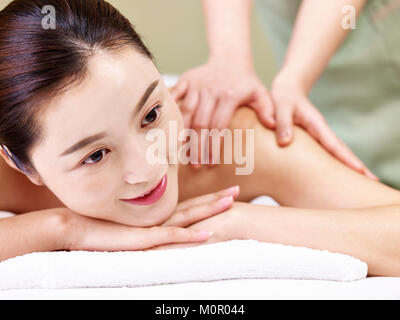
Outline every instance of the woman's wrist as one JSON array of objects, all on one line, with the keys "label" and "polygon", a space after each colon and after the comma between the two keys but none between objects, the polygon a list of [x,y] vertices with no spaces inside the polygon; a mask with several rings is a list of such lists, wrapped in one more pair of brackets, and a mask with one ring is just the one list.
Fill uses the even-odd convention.
[{"label": "woman's wrist", "polygon": [[53,209],[49,209],[44,213],[46,217],[45,221],[46,221],[45,233],[46,233],[48,239],[52,245],[53,249],[51,250],[65,250],[69,249],[69,244],[72,240],[73,230],[72,217],[67,208],[55,208]]},{"label": "woman's wrist", "polygon": [[[251,226],[254,221],[252,221],[253,217],[252,213],[254,210],[258,210],[260,206],[259,206],[244,202],[235,202],[230,210],[232,211],[230,215],[230,228],[229,232],[232,239],[240,239],[238,240],[252,239],[257,240],[254,233],[251,229]],[[264,209],[264,207],[261,208]]]}]

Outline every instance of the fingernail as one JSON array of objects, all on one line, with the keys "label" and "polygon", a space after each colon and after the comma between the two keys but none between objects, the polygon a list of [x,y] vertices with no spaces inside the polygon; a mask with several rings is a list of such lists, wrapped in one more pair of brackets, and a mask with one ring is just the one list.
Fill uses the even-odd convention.
[{"label": "fingernail", "polygon": [[288,128],[287,130],[282,131],[284,132],[279,133],[279,139],[281,143],[288,143],[290,141],[291,137],[291,132]]},{"label": "fingernail", "polygon": [[198,232],[199,238],[203,239],[207,239],[213,235],[213,232],[205,231],[200,231]]},{"label": "fingernail", "polygon": [[231,187],[227,189],[222,193],[226,194],[238,194],[240,191],[240,187],[238,186],[234,186],[232,187]]},{"label": "fingernail", "polygon": [[347,162],[348,166],[352,167],[356,170],[362,173],[363,172],[365,172],[365,174],[368,170],[364,165],[363,163],[354,159],[352,159]]},{"label": "fingernail", "polygon": [[270,124],[270,128],[273,129],[277,128],[276,127],[276,125],[275,121],[271,120]]},{"label": "fingernail", "polygon": [[365,173],[368,177],[377,181],[379,181],[379,178],[370,171],[367,169],[366,168]]},{"label": "fingernail", "polygon": [[217,201],[216,203],[218,207],[224,207],[228,205],[231,205],[233,201],[234,201],[233,196],[226,196],[222,198]]}]

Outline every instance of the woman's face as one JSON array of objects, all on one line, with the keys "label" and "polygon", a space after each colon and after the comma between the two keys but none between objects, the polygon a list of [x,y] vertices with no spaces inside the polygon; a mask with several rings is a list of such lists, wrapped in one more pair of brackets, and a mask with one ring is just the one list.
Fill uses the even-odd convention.
[{"label": "woman's face", "polygon": [[[148,162],[146,155],[149,146],[155,143],[145,138],[150,129],[158,128],[164,131],[168,142],[170,121],[176,121],[178,132],[182,129],[183,124],[180,112],[152,61],[131,47],[126,47],[117,51],[109,51],[99,52],[89,59],[87,76],[79,85],[68,90],[49,103],[40,119],[44,139],[32,149],[31,159],[43,183],[70,209],[84,215],[134,226],[148,226],[157,225],[168,219],[177,204],[178,194],[177,164],[170,164],[168,146],[164,164]],[[123,199],[135,199],[130,202]],[[148,195],[139,197],[150,191]]]}]

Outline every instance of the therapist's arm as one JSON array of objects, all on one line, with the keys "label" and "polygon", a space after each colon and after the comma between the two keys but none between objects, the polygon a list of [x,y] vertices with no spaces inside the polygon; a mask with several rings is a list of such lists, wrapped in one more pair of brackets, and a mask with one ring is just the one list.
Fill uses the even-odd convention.
[{"label": "therapist's arm", "polygon": [[250,23],[252,0],[202,0],[205,19],[209,49],[209,59],[221,62],[230,57],[235,61],[250,69],[253,67],[251,44]]},{"label": "therapist's arm", "polygon": [[278,75],[277,80],[285,80],[298,83],[307,94],[311,89],[326,67],[335,52],[336,52],[351,29],[345,28],[342,24],[343,20],[348,12],[342,10],[347,6],[352,6],[357,14],[361,12],[367,0],[303,0],[298,13],[290,42],[282,69]]},{"label": "therapist's arm", "polygon": [[350,30],[343,27],[342,22],[346,17],[347,12],[343,10],[346,6],[352,5],[357,15],[361,12],[366,0],[303,0],[298,13],[290,42],[282,68],[273,81],[270,92],[275,108],[277,141],[282,145],[291,144],[293,137],[293,123],[301,126],[320,143],[329,152],[349,167],[374,179],[376,178],[352,152],[340,141],[329,127],[321,113],[313,106],[308,97],[310,91],[327,66],[330,60],[341,44]]},{"label": "therapist's arm", "polygon": [[[227,128],[235,110],[242,105],[247,105],[255,110],[261,123],[267,128],[276,129],[276,137],[280,146],[286,146],[291,143],[293,135],[291,126],[293,122],[303,127],[333,155],[349,167],[374,179],[376,178],[346,146],[335,135],[330,129],[321,115],[311,104],[308,100],[306,91],[285,81],[285,77],[277,77],[273,89],[275,101],[271,101],[271,95],[259,79],[254,69],[251,52],[250,29],[251,8],[252,0],[203,0],[208,42],[210,53],[209,60],[204,64],[183,74],[176,85],[172,90],[173,97],[181,102],[180,106],[186,127],[198,130],[202,128]],[[340,8],[334,4],[335,0],[327,0],[328,8],[323,4],[317,1],[312,2],[305,1],[299,16],[297,30],[288,61],[307,66],[308,61],[296,60],[296,53],[302,50],[302,59],[319,46],[313,43],[302,45],[303,39],[308,37],[307,33],[310,26],[306,25],[307,19],[313,19],[312,15],[320,14],[319,10],[325,10],[322,14],[333,9]],[[330,49],[332,55],[339,42]],[[324,66],[320,65],[315,68],[321,71]],[[330,20],[331,24],[337,22],[335,18]],[[325,38],[321,46],[326,46]],[[290,62],[288,70],[292,68]],[[320,35],[325,34],[321,30]],[[316,29],[313,24],[312,30]]]},{"label": "therapist's arm", "polygon": [[209,57],[206,63],[183,74],[180,78],[178,83],[172,90],[173,97],[177,100],[181,100],[180,106],[186,127],[195,129],[208,128],[226,128],[229,124],[235,110],[238,106],[246,104],[256,110],[262,123],[272,129],[274,125],[272,105],[267,90],[256,74],[253,64],[251,44],[251,35],[250,24],[252,4],[252,0],[202,0],[203,4],[209,50]]}]

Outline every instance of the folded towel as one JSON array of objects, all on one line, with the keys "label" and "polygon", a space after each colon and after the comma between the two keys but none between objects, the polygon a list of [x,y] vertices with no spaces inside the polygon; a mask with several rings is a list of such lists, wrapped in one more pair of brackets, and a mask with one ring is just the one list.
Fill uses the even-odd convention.
[{"label": "folded towel", "polygon": [[[32,253],[10,259],[0,263],[0,289],[47,288],[118,287],[131,287],[199,281],[210,281],[228,279],[266,278],[277,279],[310,279],[321,280],[350,281],[362,279],[367,276],[367,264],[352,257],[342,254],[306,248],[261,242],[253,240],[232,240],[223,242],[186,248],[163,250],[120,252],[91,252],[85,251]],[[250,202],[257,204],[279,206],[271,197],[261,196]]]},{"label": "folded towel", "polygon": [[210,281],[226,279],[268,278],[279,279],[311,279],[349,281],[365,278],[367,274],[367,265],[351,256],[306,248],[267,243],[251,240],[232,240],[217,243],[185,248],[162,250],[123,252],[85,252],[87,251],[33,253],[18,257],[12,258],[0,263],[0,289],[45,288],[120,287],[131,287],[188,282],[193,281]]},{"label": "folded towel", "polygon": [[15,215],[15,214],[12,213],[7,211],[0,211],[0,219],[3,218],[11,217]]}]

